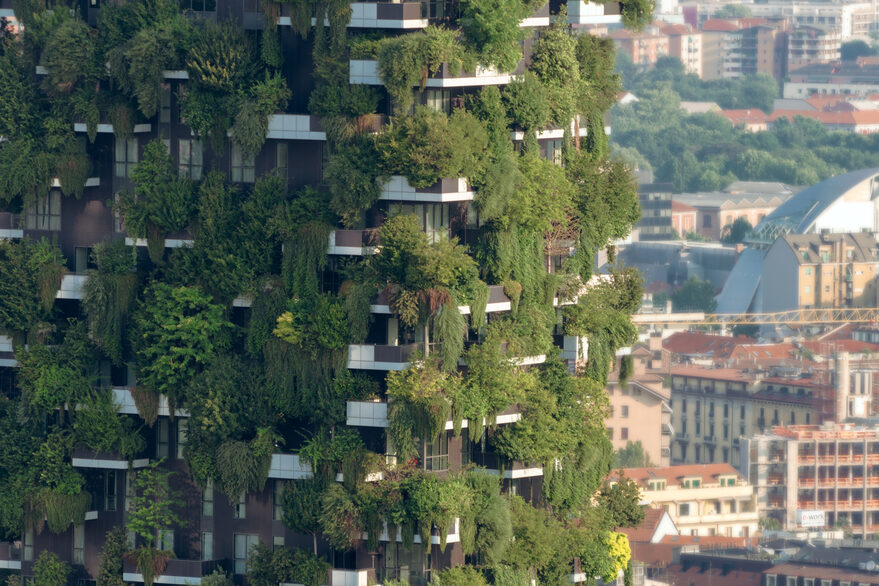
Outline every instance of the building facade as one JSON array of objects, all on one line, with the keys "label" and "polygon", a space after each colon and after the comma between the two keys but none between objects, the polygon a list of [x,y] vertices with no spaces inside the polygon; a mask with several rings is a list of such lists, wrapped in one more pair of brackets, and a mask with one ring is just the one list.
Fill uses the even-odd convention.
[{"label": "building facade", "polygon": [[[679,466],[625,469],[620,472],[635,481],[641,489],[641,500],[647,507],[665,509],[681,535],[739,537],[748,538],[757,532],[759,514],[754,487],[729,464],[708,464]],[[612,480],[619,477],[612,475]]]}]

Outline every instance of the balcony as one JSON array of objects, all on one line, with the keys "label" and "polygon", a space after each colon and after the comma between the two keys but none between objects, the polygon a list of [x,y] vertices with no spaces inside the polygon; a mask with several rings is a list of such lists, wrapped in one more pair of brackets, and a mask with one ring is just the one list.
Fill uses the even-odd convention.
[{"label": "balcony", "polygon": [[335,255],[362,256],[374,254],[377,240],[375,230],[333,230],[329,236],[329,245],[328,254]]},{"label": "balcony", "polygon": [[[501,73],[490,67],[477,67],[474,72],[462,72],[454,77],[450,72],[447,64],[444,64],[438,73],[427,78],[424,84],[424,88],[451,88],[478,87],[488,85],[505,85],[511,82],[514,76],[508,73]],[[349,83],[354,84],[377,85],[383,85],[379,75],[377,60],[350,60]]]},{"label": "balcony", "polygon": [[[499,285],[489,285],[489,298],[486,307],[486,313],[498,312],[511,310],[511,302],[504,292],[503,286]],[[370,307],[372,313],[387,314],[391,313],[387,297],[384,292],[380,292],[374,300]],[[468,316],[471,312],[470,307],[466,305],[458,306],[460,313]]]},{"label": "balcony", "polygon": [[[194,241],[192,234],[186,230],[169,234],[164,239],[164,248],[180,248],[193,245]],[[131,246],[146,247],[148,243],[146,238],[141,238],[135,239],[126,236],[125,240],[125,244]]]},{"label": "balcony", "polygon": [[21,215],[8,212],[0,212],[0,238],[7,239],[17,239],[23,237],[23,231],[21,227]]},{"label": "balcony", "polygon": [[12,338],[6,335],[0,335],[0,367],[16,367],[18,364],[14,354],[14,347]]},{"label": "balcony", "polygon": [[493,452],[474,452],[471,456],[471,463],[479,467],[484,467],[488,473],[500,475],[505,479],[515,479],[537,477],[543,476],[543,469],[539,464],[533,463],[525,463],[517,461],[511,461],[505,457]]},{"label": "balcony", "polygon": [[377,583],[375,572],[373,569],[349,570],[344,570],[332,569],[330,572],[329,586],[367,586]]},{"label": "balcony", "polygon": [[[151,132],[152,128],[151,124],[147,123],[143,123],[139,124],[134,124],[132,132],[136,134],[141,133],[147,133]],[[106,123],[99,123],[97,126],[97,132],[111,134],[114,132],[112,124]],[[77,132],[86,133],[88,129],[87,124],[83,122],[74,122],[74,131]]]},{"label": "balcony", "polygon": [[315,116],[294,114],[273,114],[269,119],[267,139],[288,140],[326,141],[326,134],[323,129],[319,118]]},{"label": "balcony", "polygon": [[567,335],[563,337],[562,346],[561,358],[565,360],[584,361],[588,359],[588,340],[586,337],[570,336]]},{"label": "balcony", "polygon": [[0,542],[0,569],[13,570],[21,570],[21,552],[19,547],[15,543],[5,542]]},{"label": "balcony", "polygon": [[274,453],[272,457],[269,473],[269,478],[290,480],[293,479],[307,479],[312,477],[312,471],[309,464],[301,461],[298,454],[290,454]]},{"label": "balcony", "polygon": [[466,178],[442,178],[432,185],[424,188],[413,188],[405,177],[398,176],[392,176],[388,182],[383,186],[380,200],[425,203],[445,203],[467,201],[473,201],[474,193]]},{"label": "balcony", "polygon": [[[113,389],[114,396],[114,400],[117,406],[117,412],[120,414],[135,415],[139,414],[137,407],[129,387],[118,387]],[[171,415],[168,401],[166,396],[162,395],[159,401],[158,415],[168,417]],[[188,409],[175,409],[174,417],[190,417]]]},{"label": "balcony", "polygon": [[83,274],[67,274],[63,276],[60,288],[56,295],[56,299],[72,299],[81,300],[83,297],[83,289],[87,276]]},{"label": "balcony", "polygon": [[[162,575],[155,578],[154,583],[159,584],[172,584],[179,585],[188,584],[193,585],[200,584],[202,576],[211,574],[216,570],[227,571],[225,562],[218,560],[205,561],[193,560],[169,559]],[[143,583],[143,577],[129,560],[124,560],[123,565],[123,580],[127,582]]]},{"label": "balcony", "polygon": [[350,369],[387,371],[398,370],[403,370],[407,368],[410,354],[421,348],[421,344],[408,344],[396,346],[359,344],[361,345],[349,345],[348,362],[346,366]]},{"label": "balcony", "polygon": [[[346,405],[346,425],[352,426],[386,428],[388,424],[387,411],[387,401],[348,401]],[[512,406],[495,417],[494,423],[498,425],[513,423],[521,419],[521,414],[517,406]],[[445,425],[446,430],[454,430],[454,421],[448,420]],[[469,428],[469,421],[464,418],[461,423],[461,428]],[[490,423],[483,420],[484,424]]]},{"label": "balcony", "polygon": [[589,25],[600,24],[617,24],[622,22],[620,14],[621,7],[619,2],[611,2],[604,4],[577,0],[567,2],[568,20],[569,24]]},{"label": "balcony", "polygon": [[352,2],[351,7],[351,19],[348,26],[352,28],[369,28],[409,30],[425,28],[429,22],[427,18],[422,18],[422,2]]},{"label": "balcony", "polygon": [[98,452],[85,448],[74,448],[72,454],[72,461],[71,463],[73,467],[111,470],[124,470],[142,468],[148,466],[150,462],[148,458],[141,458],[130,460],[117,453],[103,452]]},{"label": "balcony", "polygon": [[[447,535],[447,543],[456,543],[460,542],[460,520],[456,517]],[[441,543],[438,529],[434,526],[431,532],[430,543],[433,545],[438,545]],[[386,523],[379,537],[379,541],[391,541]],[[393,541],[402,542],[401,531],[398,527]],[[422,543],[420,536],[417,532],[414,536],[414,543]],[[366,535],[364,532],[363,539],[366,539]]]}]

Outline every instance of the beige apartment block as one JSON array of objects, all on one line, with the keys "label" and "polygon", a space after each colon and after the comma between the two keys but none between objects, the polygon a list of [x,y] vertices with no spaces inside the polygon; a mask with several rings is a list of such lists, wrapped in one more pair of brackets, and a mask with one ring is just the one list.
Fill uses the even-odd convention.
[{"label": "beige apartment block", "polygon": [[633,348],[632,355],[634,371],[621,388],[618,378],[619,367],[609,374],[607,389],[609,395],[611,412],[606,424],[615,450],[624,448],[628,442],[640,441],[649,457],[651,462],[657,465],[664,466],[670,465],[672,425],[671,427],[670,389],[664,386],[664,377],[659,374],[647,372],[647,367],[651,359],[652,353],[646,346],[640,345]]},{"label": "beige apartment block", "polygon": [[769,312],[805,308],[854,307],[873,307],[877,297],[876,279],[879,273],[879,247],[871,234],[857,233],[853,234],[823,234],[785,235],[777,239],[769,249],[764,260],[762,280],[763,296],[763,310]]},{"label": "beige apartment block", "polygon": [[[754,535],[758,527],[759,515],[754,488],[729,464],[708,464],[626,469],[622,472],[637,483],[641,490],[641,502],[649,507],[665,509],[682,535],[748,537]],[[612,481],[619,478],[618,472],[611,476]]]},{"label": "beige apartment block", "polygon": [[680,59],[683,64],[686,73],[702,76],[702,34],[698,31],[694,31],[689,25],[671,24],[662,27],[660,31],[668,37],[668,47],[669,55]]},{"label": "beige apartment block", "polygon": [[740,458],[740,438],[751,436],[775,425],[819,423],[815,414],[827,411],[823,403],[833,387],[811,378],[776,376],[730,368],[707,368],[691,366],[673,366],[671,370],[672,424],[675,433],[672,451],[672,463],[737,463]]}]

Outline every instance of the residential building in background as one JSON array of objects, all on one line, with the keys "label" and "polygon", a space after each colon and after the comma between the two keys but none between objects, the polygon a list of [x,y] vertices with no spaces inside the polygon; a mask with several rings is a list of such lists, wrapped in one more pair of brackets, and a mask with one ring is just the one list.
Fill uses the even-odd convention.
[{"label": "residential building in background", "polygon": [[678,235],[682,237],[690,232],[695,232],[697,226],[698,208],[673,199],[672,202],[672,228]]},{"label": "residential building in background", "polygon": [[850,234],[825,234],[787,234],[777,239],[769,248],[764,259],[762,276],[763,310],[769,312],[802,308],[851,307],[875,307],[877,299],[877,279],[879,275],[879,245],[871,234],[860,233]]},{"label": "residential building in background", "polygon": [[651,462],[659,466],[670,465],[672,428],[671,422],[670,391],[661,372],[650,368],[653,354],[647,346],[640,344],[633,348],[629,359],[622,357],[619,362],[630,359],[633,370],[621,386],[619,379],[620,367],[609,373],[607,388],[610,404],[610,415],[606,424],[615,450],[625,448],[628,443],[640,441]]},{"label": "residential building in background", "polygon": [[696,208],[697,212],[696,231],[703,236],[712,240],[719,240],[739,216],[746,218],[753,227],[793,195],[793,190],[784,184],[772,182],[750,182],[740,181],[732,184],[723,190],[715,192],[686,193],[673,195],[674,201]]},{"label": "residential building in background", "polygon": [[652,240],[669,240],[673,238],[672,215],[672,194],[673,188],[672,184],[652,183],[640,185],[638,190],[641,209],[641,218],[636,226],[639,232],[639,240],[643,241]]},{"label": "residential building in background", "polygon": [[668,36],[668,55],[680,59],[684,66],[684,71],[689,74],[693,74],[701,77],[703,71],[702,54],[702,34],[688,25],[682,24],[670,24],[661,27],[661,32]]},{"label": "residential building in background", "polygon": [[663,509],[682,535],[737,537],[747,538],[757,533],[759,514],[755,492],[750,483],[729,464],[707,464],[663,467],[630,468],[611,474],[611,481],[620,478],[620,473],[635,481],[641,489],[641,502],[650,508]]},{"label": "residential building in background", "polygon": [[789,64],[786,53],[788,49],[789,37],[787,29],[784,23],[759,24],[742,29],[742,57],[741,74],[746,75],[766,74],[780,80],[788,70]]},{"label": "residential building in background", "polygon": [[612,32],[608,35],[614,42],[619,50],[629,55],[636,66],[646,67],[654,65],[659,58],[669,55],[669,37],[661,32],[659,26],[652,25],[645,27],[641,32],[621,29]]},{"label": "residential building in background", "polygon": [[817,63],[832,63],[840,60],[841,35],[838,29],[819,26],[805,25],[798,25],[791,30],[788,36],[787,67],[789,71],[793,71],[800,67]]}]

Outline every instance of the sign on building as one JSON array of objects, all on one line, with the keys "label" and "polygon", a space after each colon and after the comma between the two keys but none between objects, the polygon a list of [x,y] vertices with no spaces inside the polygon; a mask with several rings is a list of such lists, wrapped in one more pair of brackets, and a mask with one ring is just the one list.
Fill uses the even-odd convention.
[{"label": "sign on building", "polygon": [[826,525],[826,513],[822,510],[798,510],[796,513],[796,521],[799,526],[804,527],[822,527]]}]

